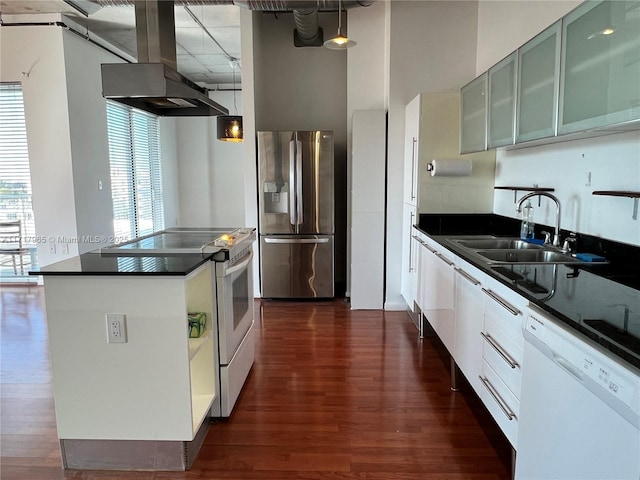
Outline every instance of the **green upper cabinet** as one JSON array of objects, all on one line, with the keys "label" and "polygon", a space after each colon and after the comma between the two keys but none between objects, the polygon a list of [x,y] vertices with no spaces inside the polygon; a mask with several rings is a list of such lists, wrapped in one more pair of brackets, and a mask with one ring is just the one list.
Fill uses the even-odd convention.
[{"label": "green upper cabinet", "polygon": [[555,136],[557,128],[558,95],[559,87],[561,22],[559,21],[522,46],[518,51],[518,67],[516,125],[516,143],[524,142],[549,137]]},{"label": "green upper cabinet", "polygon": [[559,119],[559,134],[569,133],[633,121],[640,119],[640,1],[607,0],[609,1],[586,1],[563,19],[563,37]]},{"label": "green upper cabinet", "polygon": [[516,78],[517,52],[514,52],[490,69],[488,73],[488,147],[492,148],[514,144],[514,127]]},{"label": "green upper cabinet", "polygon": [[487,150],[487,80],[488,76],[486,72],[468,84],[461,89],[461,123],[460,146],[460,154],[483,151]]}]

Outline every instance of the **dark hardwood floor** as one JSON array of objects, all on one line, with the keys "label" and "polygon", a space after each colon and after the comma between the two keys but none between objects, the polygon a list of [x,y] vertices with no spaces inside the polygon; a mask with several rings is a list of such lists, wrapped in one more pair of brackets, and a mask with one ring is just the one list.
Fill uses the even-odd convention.
[{"label": "dark hardwood floor", "polygon": [[415,328],[405,312],[350,311],[348,303],[339,300],[323,302],[292,302],[256,301],[256,362],[230,420],[214,422],[192,470],[185,472],[99,472],[62,470],[56,432],[49,363],[43,293],[41,287],[1,287],[1,439],[0,480],[94,480],[141,479],[152,480],[205,479],[315,480],[348,479],[506,480],[510,477],[505,456],[486,416],[473,395],[450,392],[448,371],[437,342],[419,339]]}]

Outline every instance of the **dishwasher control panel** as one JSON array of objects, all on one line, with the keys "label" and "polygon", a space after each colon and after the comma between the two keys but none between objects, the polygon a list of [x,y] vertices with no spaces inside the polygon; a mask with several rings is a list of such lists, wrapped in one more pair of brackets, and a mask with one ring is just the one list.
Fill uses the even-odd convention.
[{"label": "dishwasher control panel", "polygon": [[606,391],[599,393],[613,396],[633,411],[636,415],[640,415],[640,383],[637,375],[612,360],[553,321],[532,312],[527,318],[524,327],[525,339],[531,340],[532,336],[536,341],[532,342],[556,363],[580,382],[598,386]]}]

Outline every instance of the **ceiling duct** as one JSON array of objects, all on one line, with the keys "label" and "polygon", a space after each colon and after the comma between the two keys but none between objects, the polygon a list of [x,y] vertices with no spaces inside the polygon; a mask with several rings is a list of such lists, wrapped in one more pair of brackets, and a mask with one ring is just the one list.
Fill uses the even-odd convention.
[{"label": "ceiling duct", "polygon": [[208,98],[207,91],[177,72],[174,7],[174,2],[170,0],[143,0],[134,2],[135,10],[138,63],[101,64],[103,97],[161,116],[208,116],[227,115],[229,110]]},{"label": "ceiling duct", "polygon": [[[318,21],[318,11],[336,11],[340,6],[339,0],[175,0],[175,5],[181,6],[202,5],[234,5],[254,11],[269,12],[293,12],[295,25],[294,38],[294,44],[298,47],[323,45],[323,33]],[[343,8],[347,9],[355,7],[367,7],[373,4],[375,0],[345,0],[341,2]],[[92,0],[101,6],[114,5],[132,5],[132,0]]]},{"label": "ceiling duct", "polygon": [[318,20],[318,9],[297,9],[293,11],[294,22],[296,27],[294,31],[294,46],[299,47],[313,46],[317,47],[323,45],[323,30],[319,27]]}]

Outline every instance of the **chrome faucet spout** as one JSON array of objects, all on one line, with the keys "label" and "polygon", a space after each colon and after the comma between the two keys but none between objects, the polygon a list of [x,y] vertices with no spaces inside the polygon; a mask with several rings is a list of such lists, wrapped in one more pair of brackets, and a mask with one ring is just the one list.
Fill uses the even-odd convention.
[{"label": "chrome faucet spout", "polygon": [[556,247],[560,247],[560,224],[561,212],[560,201],[553,195],[549,193],[545,192],[532,192],[523,196],[518,202],[516,211],[519,213],[522,211],[522,204],[527,200],[533,197],[538,196],[546,197],[554,201],[556,205],[556,220],[554,228],[554,232],[553,241],[552,245]]}]

